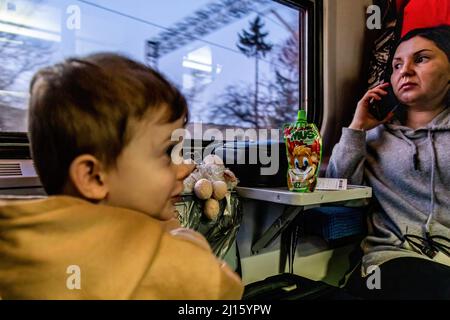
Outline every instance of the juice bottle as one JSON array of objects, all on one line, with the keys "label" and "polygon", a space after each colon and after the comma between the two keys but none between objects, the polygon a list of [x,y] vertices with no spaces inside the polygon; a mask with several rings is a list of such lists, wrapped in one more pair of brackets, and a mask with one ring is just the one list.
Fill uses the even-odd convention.
[{"label": "juice bottle", "polygon": [[307,122],[306,114],[305,110],[299,110],[297,120],[295,123],[284,124],[283,131],[285,141],[288,163],[287,179],[289,191],[297,192],[313,192],[317,182],[317,177],[321,161],[322,151],[322,140],[320,133],[315,124]]}]

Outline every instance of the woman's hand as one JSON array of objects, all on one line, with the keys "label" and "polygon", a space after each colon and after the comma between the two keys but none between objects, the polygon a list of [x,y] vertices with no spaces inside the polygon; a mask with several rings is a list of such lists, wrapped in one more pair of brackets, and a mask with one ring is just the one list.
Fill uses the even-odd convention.
[{"label": "woman's hand", "polygon": [[389,83],[384,83],[367,91],[363,98],[358,102],[356,110],[352,121],[349,128],[353,129],[362,130],[369,130],[379,125],[387,122],[393,117],[393,113],[389,113],[386,118],[380,121],[373,116],[369,111],[369,104],[371,100],[381,100],[383,95],[384,96],[388,94],[385,90],[389,85]]}]

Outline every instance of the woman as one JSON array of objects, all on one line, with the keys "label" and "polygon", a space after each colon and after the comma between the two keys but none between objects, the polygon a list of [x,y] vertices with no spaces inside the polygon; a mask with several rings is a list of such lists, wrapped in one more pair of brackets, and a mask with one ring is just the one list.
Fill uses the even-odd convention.
[{"label": "woman", "polygon": [[[368,91],[358,103],[353,120],[348,128],[343,128],[341,140],[334,148],[327,171],[327,177],[347,178],[351,184],[367,184],[373,188],[374,202],[369,219],[369,231],[361,246],[363,252],[361,272],[353,272],[347,286],[353,293],[368,298],[435,298],[450,299],[450,259],[449,255],[450,221],[450,119],[449,96],[450,68],[450,26],[413,30],[400,40],[393,58],[391,83],[382,84]],[[390,85],[399,103],[395,113],[391,113],[380,122],[368,111],[372,100],[381,100]],[[379,281],[372,277],[371,269],[378,268]]]}]

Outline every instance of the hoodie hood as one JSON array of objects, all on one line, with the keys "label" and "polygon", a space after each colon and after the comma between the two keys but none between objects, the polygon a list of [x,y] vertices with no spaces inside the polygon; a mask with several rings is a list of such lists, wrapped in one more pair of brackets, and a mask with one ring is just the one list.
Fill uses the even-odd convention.
[{"label": "hoodie hood", "polygon": [[427,135],[427,131],[433,131],[431,132],[441,131],[445,131],[450,130],[450,107],[447,107],[440,112],[432,121],[425,126],[417,129],[413,129],[405,126],[401,124],[401,119],[405,117],[402,116],[406,111],[404,106],[399,106],[398,112],[393,119],[391,123],[386,125],[390,132],[400,137],[402,136],[399,132],[403,133],[405,136],[411,139],[423,137]]}]

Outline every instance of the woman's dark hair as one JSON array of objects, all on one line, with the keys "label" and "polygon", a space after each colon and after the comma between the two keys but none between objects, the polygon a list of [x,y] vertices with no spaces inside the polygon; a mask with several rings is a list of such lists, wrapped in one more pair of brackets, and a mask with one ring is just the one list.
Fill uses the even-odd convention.
[{"label": "woman's dark hair", "polygon": [[414,29],[410,31],[397,42],[396,48],[402,43],[408,40],[417,36],[427,39],[434,42],[437,47],[445,53],[450,63],[450,25],[441,25],[435,27]]}]

